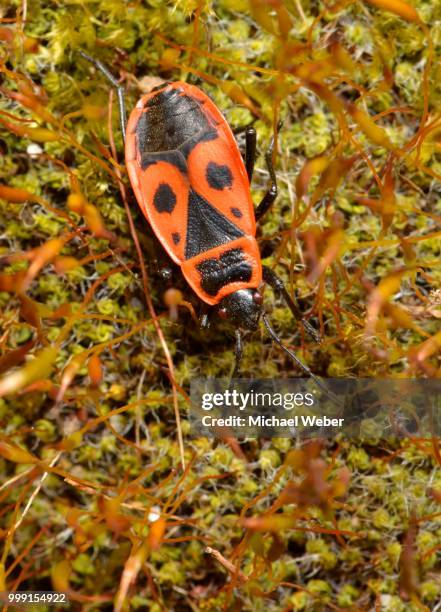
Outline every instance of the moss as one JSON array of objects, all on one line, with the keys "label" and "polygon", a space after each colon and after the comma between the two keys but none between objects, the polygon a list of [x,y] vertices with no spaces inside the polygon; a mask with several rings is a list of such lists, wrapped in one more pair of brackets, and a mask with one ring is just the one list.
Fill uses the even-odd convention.
[{"label": "moss", "polygon": [[428,531],[423,531],[418,534],[417,538],[417,542],[418,550],[420,551],[424,558],[422,562],[422,567],[425,569],[433,568],[437,562],[437,558],[436,549],[438,542],[438,536]]},{"label": "moss", "polygon": [[293,607],[294,610],[304,610],[307,606],[309,602],[309,598],[307,593],[303,591],[299,591],[290,597],[289,602]]},{"label": "moss", "polygon": [[264,471],[268,471],[277,467],[280,465],[280,459],[279,455],[276,450],[270,449],[263,450],[260,454],[260,459],[259,459],[261,467]]},{"label": "moss", "polygon": [[352,448],[348,454],[347,460],[349,465],[353,467],[361,470],[365,470],[369,469],[370,465],[370,461],[369,456],[366,451],[362,448]]},{"label": "moss", "polygon": [[[384,439],[366,418],[361,438],[325,441],[320,456],[328,467],[323,475],[314,459],[295,474],[283,466],[288,453],[303,444],[290,438],[236,441],[193,438],[187,417],[189,384],[194,377],[225,377],[232,370],[234,333],[215,320],[202,334],[186,308],[180,306],[178,321],[172,324],[162,296],[168,285],[178,289],[199,314],[199,302],[177,272],[168,284],[157,274],[165,259],[128,189],[127,198],[147,266],[147,290],[174,365],[173,376],[145,300],[141,270],[110,152],[108,125],[108,82],[77,53],[83,48],[110,65],[127,90],[127,109],[134,107],[146,78],[186,79],[208,91],[235,131],[252,124],[258,130],[258,157],[251,194],[257,203],[270,180],[263,155],[272,137],[274,112],[283,120],[275,159],[280,197],[259,225],[258,241],[266,263],[276,269],[314,325],[322,324],[323,342],[318,346],[303,334],[282,301],[267,289],[264,307],[282,339],[317,375],[362,377],[427,375],[439,368],[435,352],[416,370],[417,349],[438,330],[436,317],[427,315],[426,298],[439,285],[439,243],[434,218],[441,210],[435,194],[441,170],[437,128],[416,138],[424,107],[422,80],[429,47],[422,27],[371,4],[343,4],[322,11],[311,1],[296,2],[273,2],[270,16],[258,1],[238,0],[127,3],[117,0],[81,4],[41,0],[28,5],[24,33],[38,40],[34,47],[18,33],[11,47],[8,30],[18,31],[21,20],[1,24],[2,57],[9,55],[2,81],[1,117],[18,125],[49,128],[59,136],[52,142],[15,134],[2,123],[0,166],[0,184],[28,190],[34,196],[24,204],[0,200],[2,232],[0,290],[7,274],[37,270],[25,293],[40,305],[38,324],[11,292],[1,291],[0,370],[11,350],[29,345],[29,351],[4,374],[13,376],[47,346],[57,347],[53,369],[37,382],[0,401],[1,444],[10,441],[48,463],[61,451],[54,471],[46,477],[14,537],[7,563],[8,588],[32,564],[26,587],[46,590],[55,560],[65,560],[72,569],[70,587],[90,600],[101,593],[115,595],[130,553],[155,533],[147,513],[154,507],[166,518],[165,540],[149,553],[126,598],[132,609],[172,609],[315,610],[362,607],[398,611],[416,607],[399,597],[400,558],[410,513],[422,518],[415,544],[419,598],[430,607],[439,599],[439,567],[437,503],[427,489],[441,490],[431,443]],[[41,478],[41,464],[17,464],[1,457],[0,470],[5,509],[0,520],[0,533],[8,533]],[[300,372],[262,332],[247,334],[242,371],[253,377],[293,377]],[[402,265],[410,270],[392,301],[410,315],[419,330],[402,327],[388,313],[380,312],[372,339],[364,334],[374,286]],[[430,123],[441,109],[439,1],[413,3],[431,31],[434,48],[428,93]],[[354,158],[352,167],[314,201],[313,192],[327,177],[322,171],[307,178],[303,198],[298,180],[306,163],[318,156]],[[67,207],[69,194],[80,189],[116,239],[94,234],[83,217]],[[383,202],[382,187],[388,162],[392,164],[396,211],[385,233],[381,211],[362,203],[361,197]],[[35,251],[60,235],[68,240],[55,256],[73,257],[82,264],[62,274],[55,273],[54,258],[36,263]],[[388,151],[347,112],[353,103],[384,130],[396,150]],[[292,516],[292,528],[267,532],[245,527],[245,520],[272,514]],[[103,514],[103,499],[122,497],[119,510],[130,526],[113,532]],[[182,474],[172,398],[172,377],[176,383],[188,471]],[[351,472],[347,493],[335,499],[323,494],[333,484],[335,470],[348,467]],[[227,567],[203,550],[208,543],[253,579],[234,582]],[[326,249],[335,218],[343,225],[345,250],[336,256]],[[7,91],[27,93],[31,88],[55,122],[11,96]],[[112,126],[123,181],[128,184],[114,95]],[[68,365],[85,351],[89,354],[70,381]],[[23,3],[13,0],[0,16],[11,20]],[[227,80],[237,86],[235,98],[222,86]],[[42,151],[30,155],[28,145],[38,143]],[[337,55],[337,42],[352,60]],[[412,250],[402,248],[403,238],[410,238]],[[71,450],[65,440],[82,442]],[[307,66],[307,73],[300,80],[298,70]],[[327,267],[316,277],[318,263]]]},{"label": "moss", "polygon": [[439,583],[429,580],[424,582],[420,586],[420,590],[421,596],[424,601],[429,603],[433,603],[439,599],[440,589]]},{"label": "moss", "polygon": [[344,585],[338,595],[337,599],[338,605],[344,608],[348,608],[355,604],[356,601],[360,594],[358,589],[350,585]]},{"label": "moss", "polygon": [[307,552],[312,554],[316,553],[319,557],[319,562],[322,567],[329,570],[336,566],[338,562],[338,559],[336,554],[330,550],[327,544],[324,540],[320,539],[312,540],[307,542],[306,547]]},{"label": "moss", "polygon": [[35,435],[41,440],[45,442],[53,441],[56,437],[56,428],[54,423],[46,419],[38,419],[35,424]]},{"label": "moss", "polygon": [[308,589],[314,596],[315,594],[322,603],[329,601],[332,590],[330,585],[326,582],[322,580],[313,579],[308,581],[307,586]]},{"label": "moss", "polygon": [[94,565],[91,558],[87,554],[81,553],[76,558],[73,562],[72,566],[74,570],[80,574],[85,575],[93,575],[95,571]]}]

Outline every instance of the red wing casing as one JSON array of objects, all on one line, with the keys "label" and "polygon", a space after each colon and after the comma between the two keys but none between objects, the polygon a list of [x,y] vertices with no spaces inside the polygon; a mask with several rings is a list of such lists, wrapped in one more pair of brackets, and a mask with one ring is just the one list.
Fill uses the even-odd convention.
[{"label": "red wing casing", "polygon": [[255,217],[246,170],[235,139],[224,117],[208,96],[196,87],[176,81],[142,97],[130,115],[126,135],[126,163],[131,183],[138,202],[158,238],[172,259],[181,266],[185,277],[199,297],[210,304],[216,304],[226,295],[238,289],[258,286],[261,281],[260,257],[255,238]]}]

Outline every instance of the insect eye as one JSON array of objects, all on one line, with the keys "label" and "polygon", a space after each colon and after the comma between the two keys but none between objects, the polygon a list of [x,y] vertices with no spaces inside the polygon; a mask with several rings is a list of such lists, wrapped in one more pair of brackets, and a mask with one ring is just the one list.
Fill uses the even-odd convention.
[{"label": "insect eye", "polygon": [[227,309],[225,307],[218,309],[218,314],[220,318],[225,319],[228,317]]},{"label": "insect eye", "polygon": [[253,301],[257,304],[261,305],[263,302],[263,297],[260,293],[256,291],[253,295]]}]

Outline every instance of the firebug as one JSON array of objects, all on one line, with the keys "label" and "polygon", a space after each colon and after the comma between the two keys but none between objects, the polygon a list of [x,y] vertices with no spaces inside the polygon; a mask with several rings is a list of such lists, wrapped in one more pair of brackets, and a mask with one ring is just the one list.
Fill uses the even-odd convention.
[{"label": "firebug", "polygon": [[[323,389],[323,384],[291,350],[284,346],[263,311],[263,299],[259,290],[264,281],[286,302],[296,320],[300,320],[307,332],[318,342],[318,334],[307,321],[303,320],[296,304],[275,272],[262,264],[256,238],[256,223],[268,210],[277,197],[277,182],[272,159],[274,139],[265,157],[271,182],[261,201],[255,208],[251,198],[250,187],[256,154],[256,130],[252,127],[246,128],[246,148],[244,161],[232,131],[223,115],[210,98],[200,88],[181,81],[164,83],[139,99],[127,122],[123,88],[104,64],[81,51],[83,57],[96,66],[117,90],[121,125],[125,146],[125,160],[131,185],[140,207],[162,245],[172,260],[179,265],[186,280],[198,297],[216,310],[218,315],[229,320],[235,328],[236,342],[236,364],[233,376],[238,373],[242,354],[242,330],[256,330],[261,318],[272,340],[294,360],[296,364]],[[209,326],[208,315],[203,315],[201,326]]]}]

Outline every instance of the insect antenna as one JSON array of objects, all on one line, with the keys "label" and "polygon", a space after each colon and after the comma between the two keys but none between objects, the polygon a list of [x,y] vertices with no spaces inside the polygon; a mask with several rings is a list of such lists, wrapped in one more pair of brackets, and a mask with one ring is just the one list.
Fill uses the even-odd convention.
[{"label": "insect antenna", "polygon": [[90,56],[80,49],[78,53],[85,59],[94,65],[107,79],[114,87],[117,91],[120,119],[120,123],[122,131],[122,136],[124,142],[125,140],[127,117],[125,101],[125,89],[118,81],[114,75],[110,71],[102,62]]},{"label": "insect antenna", "polygon": [[263,275],[264,281],[270,285],[277,294],[284,299],[285,302],[291,311],[294,318],[301,323],[306,332],[318,343],[321,343],[321,338],[319,334],[309,322],[304,319],[298,307],[286,289],[283,282],[274,271],[266,266],[263,266]]},{"label": "insect antenna", "polygon": [[319,378],[314,375],[307,365],[302,362],[295,354],[295,353],[285,346],[270,324],[266,315],[262,313],[261,317],[272,341],[282,349],[285,353],[289,355],[296,364],[307,376],[313,380],[317,387],[321,389],[326,395],[330,399],[337,405],[341,406],[341,403],[338,399]]}]

